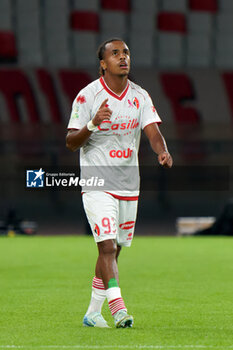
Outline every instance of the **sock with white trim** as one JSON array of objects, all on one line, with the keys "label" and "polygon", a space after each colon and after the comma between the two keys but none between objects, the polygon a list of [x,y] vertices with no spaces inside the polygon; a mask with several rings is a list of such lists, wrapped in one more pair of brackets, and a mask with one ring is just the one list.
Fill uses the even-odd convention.
[{"label": "sock with white trim", "polygon": [[101,314],[102,307],[106,297],[106,292],[102,279],[100,279],[96,277],[94,277],[92,283],[92,291],[91,300],[87,311],[86,314],[87,315],[93,312],[100,312]]}]

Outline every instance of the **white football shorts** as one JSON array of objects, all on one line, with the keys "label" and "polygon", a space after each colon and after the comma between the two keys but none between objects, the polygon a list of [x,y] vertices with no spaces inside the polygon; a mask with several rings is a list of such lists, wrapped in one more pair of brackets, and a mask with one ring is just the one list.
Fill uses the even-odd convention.
[{"label": "white football shorts", "polygon": [[129,247],[132,241],[134,233],[137,212],[138,200],[129,201],[116,199],[110,194],[98,191],[91,191],[82,194],[83,203],[87,218],[89,223],[96,243],[110,239],[115,239],[118,245]]}]

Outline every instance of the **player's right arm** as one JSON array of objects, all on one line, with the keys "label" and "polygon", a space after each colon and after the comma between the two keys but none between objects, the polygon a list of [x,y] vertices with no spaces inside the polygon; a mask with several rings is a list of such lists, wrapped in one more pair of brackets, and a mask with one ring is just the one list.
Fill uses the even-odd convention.
[{"label": "player's right arm", "polygon": [[75,151],[84,145],[89,138],[95,128],[102,123],[103,120],[109,120],[111,117],[112,112],[109,108],[105,106],[108,100],[109,99],[105,99],[100,106],[96,114],[93,119],[88,122],[85,126],[80,129],[75,129],[73,128],[69,129],[66,138],[66,147],[72,151],[74,152]]}]

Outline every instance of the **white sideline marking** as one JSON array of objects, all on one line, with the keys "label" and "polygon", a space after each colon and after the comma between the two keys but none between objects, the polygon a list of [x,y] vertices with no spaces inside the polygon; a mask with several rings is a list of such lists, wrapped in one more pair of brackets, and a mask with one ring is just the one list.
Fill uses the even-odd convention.
[{"label": "white sideline marking", "polygon": [[30,348],[33,349],[112,349],[166,349],[225,349],[233,349],[233,345],[228,346],[220,345],[221,346],[207,345],[127,345],[73,345],[34,345],[36,346],[30,345],[0,345],[1,350],[2,349],[26,349]]}]

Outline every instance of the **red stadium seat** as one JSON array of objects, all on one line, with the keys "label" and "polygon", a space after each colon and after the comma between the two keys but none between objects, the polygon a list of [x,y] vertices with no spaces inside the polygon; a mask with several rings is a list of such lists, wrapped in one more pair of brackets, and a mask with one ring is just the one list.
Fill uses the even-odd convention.
[{"label": "red stadium seat", "polygon": [[102,0],[101,4],[103,9],[106,10],[112,10],[128,12],[130,11],[130,0]]},{"label": "red stadium seat", "polygon": [[227,94],[229,99],[230,106],[232,113],[232,118],[233,116],[233,73],[227,72],[229,73],[223,73],[222,77],[225,85]]},{"label": "red stadium seat", "polygon": [[181,13],[162,12],[158,14],[158,29],[162,31],[177,32],[184,34],[187,32],[186,20],[185,15]]},{"label": "red stadium seat", "polygon": [[71,14],[70,21],[70,25],[73,30],[88,31],[93,31],[98,32],[99,30],[99,19],[98,14],[94,12],[78,11],[73,11]]},{"label": "red stadium seat", "polygon": [[39,68],[41,69],[37,69],[36,73],[37,77],[40,87],[43,92],[50,111],[51,118],[53,122],[61,122],[62,119],[60,110],[59,106],[59,102],[54,85],[54,83],[50,74],[45,69]]},{"label": "red stadium seat", "polygon": [[172,105],[175,118],[178,123],[188,123],[199,124],[200,118],[198,111],[192,106],[188,106],[188,100],[192,101],[195,97],[195,93],[193,88],[191,79],[185,74],[171,73],[161,73],[160,77],[164,92],[170,100]]},{"label": "red stadium seat", "polygon": [[26,108],[27,116],[28,121],[35,123],[40,120],[36,100],[34,95],[32,86],[27,76],[22,70],[18,69],[0,69],[0,91],[4,98],[7,104],[10,115],[12,121],[17,122],[21,122],[21,111],[18,103],[19,99],[23,100]]},{"label": "red stadium seat", "polygon": [[212,12],[216,12],[218,11],[218,7],[217,0],[189,0],[189,8],[194,11],[203,11]]},{"label": "red stadium seat", "polygon": [[16,46],[14,33],[13,33],[10,31],[0,31],[0,58],[12,59],[17,57],[17,51]]},{"label": "red stadium seat", "polygon": [[71,104],[72,103],[78,92],[82,89],[88,84],[92,81],[92,79],[90,75],[84,71],[59,70],[59,77],[61,84],[63,90],[70,100]]}]

